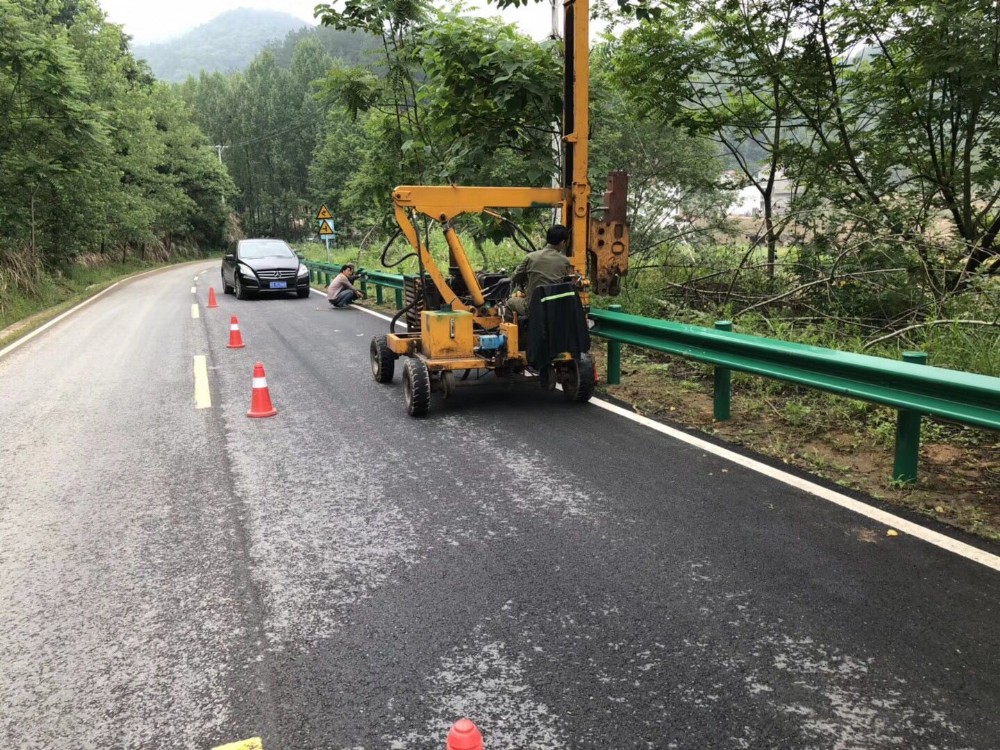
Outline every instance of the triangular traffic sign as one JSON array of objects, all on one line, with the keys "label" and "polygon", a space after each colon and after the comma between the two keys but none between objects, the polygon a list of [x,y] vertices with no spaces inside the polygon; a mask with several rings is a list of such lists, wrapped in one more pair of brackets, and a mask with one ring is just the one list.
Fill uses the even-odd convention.
[{"label": "triangular traffic sign", "polygon": [[333,218],[333,217],[327,206],[324,203],[319,210],[316,216],[316,220],[328,220]]},{"label": "triangular traffic sign", "polygon": [[334,231],[330,224],[328,220],[324,220],[320,222],[319,232],[320,236],[329,235],[333,235]]}]

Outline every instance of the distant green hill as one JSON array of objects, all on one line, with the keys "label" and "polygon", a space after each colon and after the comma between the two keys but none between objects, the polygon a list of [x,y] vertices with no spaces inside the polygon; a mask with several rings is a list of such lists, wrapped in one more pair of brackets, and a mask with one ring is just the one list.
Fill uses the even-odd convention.
[{"label": "distant green hill", "polygon": [[156,78],[168,82],[179,82],[202,71],[226,73],[244,69],[260,51],[270,43],[284,39],[288,34],[308,26],[306,22],[292,15],[280,12],[241,8],[229,11],[169,42],[137,46],[134,50],[135,57],[147,60]]}]

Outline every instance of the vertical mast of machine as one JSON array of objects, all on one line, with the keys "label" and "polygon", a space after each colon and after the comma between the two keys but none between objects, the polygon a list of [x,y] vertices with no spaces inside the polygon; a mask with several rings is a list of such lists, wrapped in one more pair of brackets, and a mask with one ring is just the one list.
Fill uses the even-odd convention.
[{"label": "vertical mast of machine", "polygon": [[588,178],[589,98],[589,13],[588,0],[567,0],[563,3],[564,13],[564,112],[562,128],[563,143],[562,186],[566,201],[562,209],[563,220],[570,229],[571,263],[581,276],[586,277],[589,224],[589,200],[591,191]]}]

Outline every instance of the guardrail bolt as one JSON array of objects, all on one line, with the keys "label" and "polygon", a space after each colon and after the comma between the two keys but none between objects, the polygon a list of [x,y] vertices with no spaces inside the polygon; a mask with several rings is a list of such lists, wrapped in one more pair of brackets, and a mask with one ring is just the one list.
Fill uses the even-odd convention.
[{"label": "guardrail bolt", "polygon": [[[727,421],[731,415],[731,369],[723,367],[714,367],[713,372],[714,388],[713,403],[714,417],[715,421]],[[715,330],[732,332],[732,322],[727,320],[715,322]]]},{"label": "guardrail bolt", "polygon": [[[621,374],[621,342],[608,339],[607,360],[607,370],[606,381],[608,385],[616,385],[620,384]],[[607,310],[613,312],[621,312],[622,308],[620,304],[608,305]]]},{"label": "guardrail bolt", "polygon": [[[893,480],[898,483],[909,484],[916,482],[919,459],[921,420],[922,416],[920,412],[900,409],[897,414],[895,453],[893,472]],[[926,366],[928,359],[926,352],[910,351],[902,354],[904,362]]]}]

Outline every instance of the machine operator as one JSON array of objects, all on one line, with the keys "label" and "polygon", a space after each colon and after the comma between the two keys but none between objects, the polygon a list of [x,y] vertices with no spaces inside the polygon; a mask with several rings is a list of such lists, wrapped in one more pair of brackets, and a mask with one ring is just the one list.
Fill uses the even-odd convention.
[{"label": "machine operator", "polygon": [[516,313],[522,319],[527,318],[532,297],[537,288],[543,285],[564,282],[566,278],[574,275],[575,271],[565,253],[569,232],[567,227],[557,224],[549,228],[546,235],[546,246],[540,250],[529,253],[516,268],[511,278],[511,288],[523,290],[514,294],[507,302],[508,309]]}]

